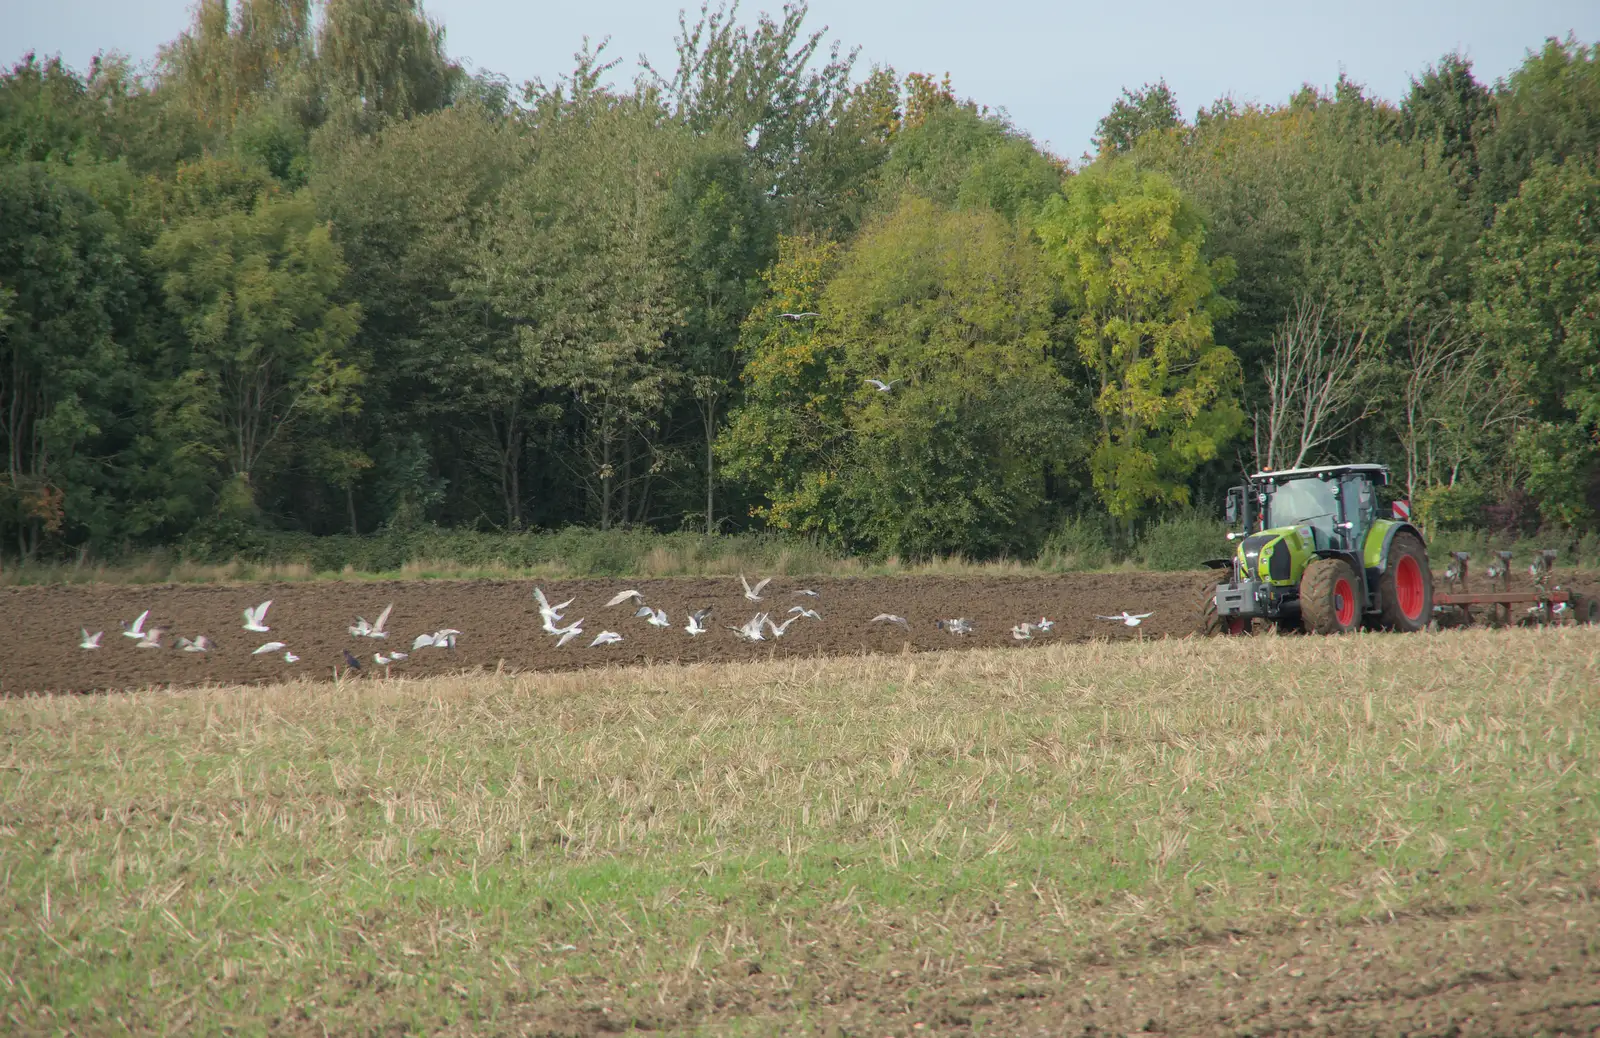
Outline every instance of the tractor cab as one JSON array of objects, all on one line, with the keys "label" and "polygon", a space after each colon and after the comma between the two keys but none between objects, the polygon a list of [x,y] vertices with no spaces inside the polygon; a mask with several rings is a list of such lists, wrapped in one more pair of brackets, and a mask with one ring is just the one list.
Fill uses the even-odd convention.
[{"label": "tractor cab", "polygon": [[1349,464],[1254,473],[1243,486],[1231,488],[1225,505],[1231,540],[1236,545],[1233,557],[1211,565],[1231,571],[1228,583],[1218,585],[1210,607],[1216,623],[1226,630],[1248,630],[1254,619],[1271,620],[1286,628],[1303,627],[1326,634],[1349,630],[1360,624],[1405,629],[1424,627],[1431,612],[1431,578],[1420,532],[1403,520],[1379,515],[1377,488],[1390,482],[1388,468],[1374,464]]}]

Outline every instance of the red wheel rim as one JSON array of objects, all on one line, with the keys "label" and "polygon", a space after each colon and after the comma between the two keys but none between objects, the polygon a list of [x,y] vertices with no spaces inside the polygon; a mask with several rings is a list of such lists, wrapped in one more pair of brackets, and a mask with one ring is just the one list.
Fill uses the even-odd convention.
[{"label": "red wheel rim", "polygon": [[1228,635],[1241,635],[1245,633],[1247,621],[1241,617],[1231,617],[1226,620],[1225,631]]},{"label": "red wheel rim", "polygon": [[1348,627],[1353,624],[1355,616],[1355,600],[1352,585],[1347,578],[1341,577],[1334,583],[1334,610],[1337,621],[1343,627]]},{"label": "red wheel rim", "polygon": [[1402,614],[1409,620],[1417,620],[1423,611],[1424,591],[1421,569],[1415,558],[1410,555],[1402,555],[1396,564],[1395,579],[1395,589],[1397,604]]}]

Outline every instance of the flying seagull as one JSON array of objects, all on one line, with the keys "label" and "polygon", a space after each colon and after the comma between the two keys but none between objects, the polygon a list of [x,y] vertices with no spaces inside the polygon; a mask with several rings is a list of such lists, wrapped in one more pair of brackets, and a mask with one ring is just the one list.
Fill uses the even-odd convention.
[{"label": "flying seagull", "polygon": [[124,636],[134,639],[142,639],[146,636],[143,631],[143,626],[149,614],[149,610],[145,610],[131,624],[123,623],[122,627]]},{"label": "flying seagull", "polygon": [[886,393],[891,391],[893,387],[903,381],[902,379],[893,380],[886,382],[873,378],[868,378],[863,380],[872,385],[877,391]]},{"label": "flying seagull", "polygon": [[243,616],[244,620],[243,629],[247,631],[262,633],[271,630],[265,623],[266,614],[272,604],[272,600],[267,600],[254,607],[248,607],[243,610]]},{"label": "flying seagull", "polygon": [[884,613],[877,615],[868,622],[875,623],[885,622],[890,623],[895,623],[903,626],[909,628],[909,622],[903,617],[897,615]]},{"label": "flying seagull", "polygon": [[799,320],[804,318],[819,317],[822,315],[816,312],[800,312],[796,313],[781,313],[777,316],[781,319],[792,320]]},{"label": "flying seagull", "polygon": [[358,616],[356,625],[348,628],[350,634],[359,637],[367,637],[377,639],[385,639],[389,636],[385,628],[393,607],[393,603],[389,603],[379,615],[376,622],[370,623],[363,617]]},{"label": "flying seagull", "polygon": [[82,638],[79,645],[80,649],[89,650],[94,650],[100,648],[100,642],[104,632],[96,632],[91,635],[85,627],[81,629]]},{"label": "flying seagull", "polygon": [[707,631],[705,623],[712,613],[711,609],[707,608],[695,612],[689,615],[684,629],[691,636],[699,635]]},{"label": "flying seagull", "polygon": [[602,630],[591,642],[589,647],[593,647],[610,644],[619,643],[623,640],[623,636],[615,632]]},{"label": "flying seagull", "polygon": [[1139,627],[1143,620],[1152,616],[1154,612],[1149,612],[1142,614],[1132,614],[1125,611],[1116,615],[1096,615],[1097,619],[1110,622],[1118,622],[1129,627]]},{"label": "flying seagull", "polygon": [[747,600],[758,602],[762,600],[760,593],[772,578],[767,576],[752,586],[741,572],[740,579],[744,589],[744,596]]},{"label": "flying seagull", "polygon": [[630,589],[619,593],[609,600],[606,604],[607,608],[614,607],[630,600],[636,600],[643,604],[643,596],[639,591]]},{"label": "flying seagull", "polygon": [[819,613],[812,609],[797,605],[790,608],[788,613],[819,621],[822,619]]},{"label": "flying seagull", "polygon": [[811,589],[802,589],[791,592],[795,595],[811,597],[818,597],[818,592]]},{"label": "flying seagull", "polygon": [[161,644],[160,640],[164,633],[163,628],[153,628],[142,636],[141,640],[136,643],[136,648],[161,648]]},{"label": "flying seagull", "polygon": [[1014,639],[1020,641],[1032,640],[1035,625],[1025,622],[1011,628],[1011,633]]},{"label": "flying seagull", "polygon": [[556,647],[561,648],[583,633],[582,628],[575,624],[562,631],[558,639]]},{"label": "flying seagull", "polygon": [[570,605],[576,599],[570,598],[564,602],[555,605],[551,605],[541,589],[536,586],[533,593],[538,605],[539,612],[544,619],[546,628],[550,627],[552,621],[558,621],[562,619],[561,612]]},{"label": "flying seagull", "polygon": [[936,628],[958,636],[964,636],[970,633],[973,629],[971,620],[964,618],[956,618],[952,619],[936,620]]},{"label": "flying seagull", "polygon": [[749,641],[766,641],[762,628],[769,622],[769,614],[763,612],[755,615],[741,627],[735,627],[731,625],[724,625],[736,634]]},{"label": "flying seagull", "polygon": [[203,653],[214,647],[208,638],[202,634],[193,639],[182,637],[178,639],[176,646],[183,651],[193,653]]},{"label": "flying seagull", "polygon": [[769,618],[766,623],[774,638],[781,638],[789,627],[799,616],[791,616],[781,624],[776,624]]},{"label": "flying seagull", "polygon": [[650,625],[660,627],[670,627],[670,622],[668,615],[664,609],[655,609],[647,621]]},{"label": "flying seagull", "polygon": [[635,611],[634,618],[648,618],[654,616],[654,610],[650,607],[646,605],[642,605]]},{"label": "flying seagull", "polygon": [[286,650],[284,653],[284,659],[286,663],[292,664],[299,661],[300,657],[292,652]]},{"label": "flying seagull", "polygon": [[1042,616],[1033,626],[1037,629],[1044,632],[1051,632],[1056,622]]},{"label": "flying seagull", "polygon": [[286,649],[286,644],[279,641],[271,641],[262,645],[252,652],[252,655],[260,655],[277,652],[279,650]]}]

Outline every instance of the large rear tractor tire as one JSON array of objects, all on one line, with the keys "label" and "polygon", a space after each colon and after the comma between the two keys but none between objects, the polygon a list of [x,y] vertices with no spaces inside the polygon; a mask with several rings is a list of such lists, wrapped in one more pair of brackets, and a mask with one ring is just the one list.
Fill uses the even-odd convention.
[{"label": "large rear tractor tire", "polygon": [[1422,542],[1412,533],[1401,532],[1396,534],[1390,544],[1384,570],[1379,583],[1380,626],[1387,630],[1410,632],[1422,631],[1433,617],[1433,583],[1428,558]]},{"label": "large rear tractor tire", "polygon": [[1300,607],[1304,629],[1310,633],[1327,635],[1348,633],[1359,625],[1361,611],[1357,578],[1348,563],[1340,559],[1320,558],[1310,562],[1306,567],[1300,583]]},{"label": "large rear tractor tire", "polygon": [[1252,634],[1252,618],[1236,616],[1221,617],[1216,610],[1216,594],[1214,588],[1209,587],[1204,590],[1196,611],[1197,617],[1195,633],[1201,636],[1226,635],[1238,636]]}]

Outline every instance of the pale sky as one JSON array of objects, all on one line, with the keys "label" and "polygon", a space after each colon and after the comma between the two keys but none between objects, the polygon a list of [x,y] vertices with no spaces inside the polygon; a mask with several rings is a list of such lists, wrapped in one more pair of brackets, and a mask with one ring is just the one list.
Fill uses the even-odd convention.
[{"label": "pale sky", "polygon": [[[1342,71],[1386,99],[1402,97],[1411,79],[1448,51],[1462,51],[1486,83],[1506,74],[1547,37],[1575,33],[1581,42],[1600,42],[1600,3],[1595,0],[1346,0],[1340,3],[1254,2],[1208,5],[1160,0],[1126,3],[1032,0],[812,0],[808,25],[860,50],[859,69],[886,63],[900,72],[949,73],[957,94],[1006,111],[1018,126],[1061,156],[1074,160],[1088,148],[1095,125],[1122,89],[1166,77],[1187,116],[1223,94],[1244,102],[1281,103],[1304,82],[1330,87]],[[612,39],[606,53],[626,60],[613,74],[619,83],[631,79],[639,53],[670,71],[679,4],[670,0],[582,0],[555,4],[530,0],[425,0],[428,12],[446,26],[448,53],[472,66],[505,75],[515,84],[536,76],[550,81],[568,70],[584,36]],[[116,49],[142,61],[186,26],[191,0],[0,0],[0,59],[9,64],[31,49],[83,69],[96,51]],[[742,15],[781,7],[781,0],[745,1]]]}]

